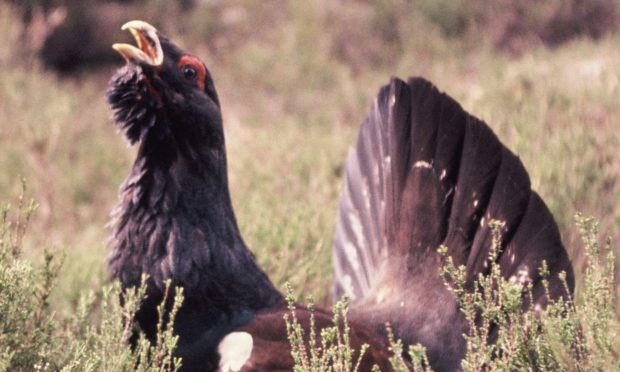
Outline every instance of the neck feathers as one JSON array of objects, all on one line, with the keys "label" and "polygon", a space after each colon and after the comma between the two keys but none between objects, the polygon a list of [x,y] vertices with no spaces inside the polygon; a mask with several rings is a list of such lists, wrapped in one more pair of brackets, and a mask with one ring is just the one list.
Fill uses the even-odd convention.
[{"label": "neck feathers", "polygon": [[271,306],[281,300],[281,296],[255,262],[254,258],[241,237],[232,206],[227,181],[225,152],[213,150],[204,153],[181,153],[176,146],[159,142],[156,147],[144,142],[129,176],[121,187],[119,204],[114,214],[114,247],[109,262],[113,277],[120,279],[124,287],[138,285],[143,272],[149,276],[149,292],[162,292],[165,279],[171,279],[174,285],[184,287],[186,298],[208,307],[236,308],[234,310],[257,309]]}]

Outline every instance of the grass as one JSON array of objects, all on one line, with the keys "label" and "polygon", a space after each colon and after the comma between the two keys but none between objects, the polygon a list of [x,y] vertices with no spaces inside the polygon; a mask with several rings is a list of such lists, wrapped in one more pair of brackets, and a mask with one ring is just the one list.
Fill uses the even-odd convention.
[{"label": "grass", "polygon": [[[597,41],[579,38],[552,50],[536,45],[517,58],[496,51],[488,40],[462,43],[406,3],[388,1],[351,7],[347,2],[266,2],[262,8],[245,1],[237,1],[212,16],[206,4],[187,19],[187,25],[207,23],[196,30],[167,27],[172,37],[204,59],[214,76],[221,97],[226,128],[232,197],[244,238],[279,289],[286,281],[303,294],[312,294],[319,305],[328,304],[332,273],[330,250],[345,155],[380,86],[392,76],[424,75],[463,104],[464,108],[489,123],[503,141],[522,159],[532,179],[533,187],[542,195],[559,223],[563,238],[577,271],[577,300],[587,295],[584,279],[585,253],[572,217],[579,211],[599,219],[601,235],[620,238],[620,151],[620,104],[619,34],[611,34]],[[103,96],[110,72],[87,72],[64,80],[41,68],[36,59],[17,48],[22,27],[10,6],[0,2],[0,171],[0,199],[17,204],[24,178],[28,184],[27,194],[40,204],[22,244],[24,262],[44,263],[43,248],[66,255],[55,287],[47,301],[58,318],[70,318],[87,290],[98,291],[108,282],[105,265],[108,214],[115,202],[117,189],[135,156],[111,125]],[[617,298],[620,293],[617,270],[613,287]],[[612,242],[611,248],[620,258],[620,245]]]}]

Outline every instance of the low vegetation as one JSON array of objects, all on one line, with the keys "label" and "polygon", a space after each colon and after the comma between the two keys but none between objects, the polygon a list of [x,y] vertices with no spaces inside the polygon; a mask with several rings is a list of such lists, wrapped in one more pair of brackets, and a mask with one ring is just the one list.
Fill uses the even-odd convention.
[{"label": "low vegetation", "polygon": [[[43,251],[44,262],[40,267],[23,258],[22,246],[30,219],[37,206],[33,201],[25,202],[22,194],[19,205],[12,210],[8,205],[3,206],[0,213],[0,331],[0,371],[123,371],[127,370],[144,371],[170,371],[178,369],[180,362],[172,357],[172,352],[176,346],[177,337],[172,334],[171,324],[165,321],[163,305],[159,309],[160,314],[158,339],[153,345],[141,335],[137,337],[133,351],[129,346],[130,339],[139,333],[133,320],[141,302],[145,296],[146,285],[122,292],[118,283],[109,284],[95,291],[81,291],[76,305],[69,316],[61,317],[50,306],[49,295],[57,286],[59,272],[62,268],[62,254]],[[171,312],[173,318],[183,299],[180,291],[175,297]],[[119,301],[121,295],[124,301]]]}]

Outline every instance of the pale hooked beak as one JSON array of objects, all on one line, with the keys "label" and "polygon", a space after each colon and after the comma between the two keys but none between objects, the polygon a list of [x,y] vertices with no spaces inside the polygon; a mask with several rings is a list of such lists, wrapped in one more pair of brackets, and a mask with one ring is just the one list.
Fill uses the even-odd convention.
[{"label": "pale hooked beak", "polygon": [[133,20],[124,24],[121,29],[130,31],[136,40],[137,47],[129,44],[121,43],[115,43],[111,47],[124,57],[128,62],[141,63],[156,67],[161,66],[163,62],[164,57],[160,42],[156,28],[146,22],[138,20]]}]

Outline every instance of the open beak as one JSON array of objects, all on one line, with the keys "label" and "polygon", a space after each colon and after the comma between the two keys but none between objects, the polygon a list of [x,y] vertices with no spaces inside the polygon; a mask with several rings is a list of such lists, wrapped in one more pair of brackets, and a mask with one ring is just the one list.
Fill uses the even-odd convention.
[{"label": "open beak", "polygon": [[155,27],[143,21],[137,20],[133,20],[124,24],[121,29],[130,31],[136,40],[137,47],[129,44],[121,43],[116,43],[111,46],[129,62],[145,64],[156,67],[161,66],[163,62],[164,57],[157,31]]}]

